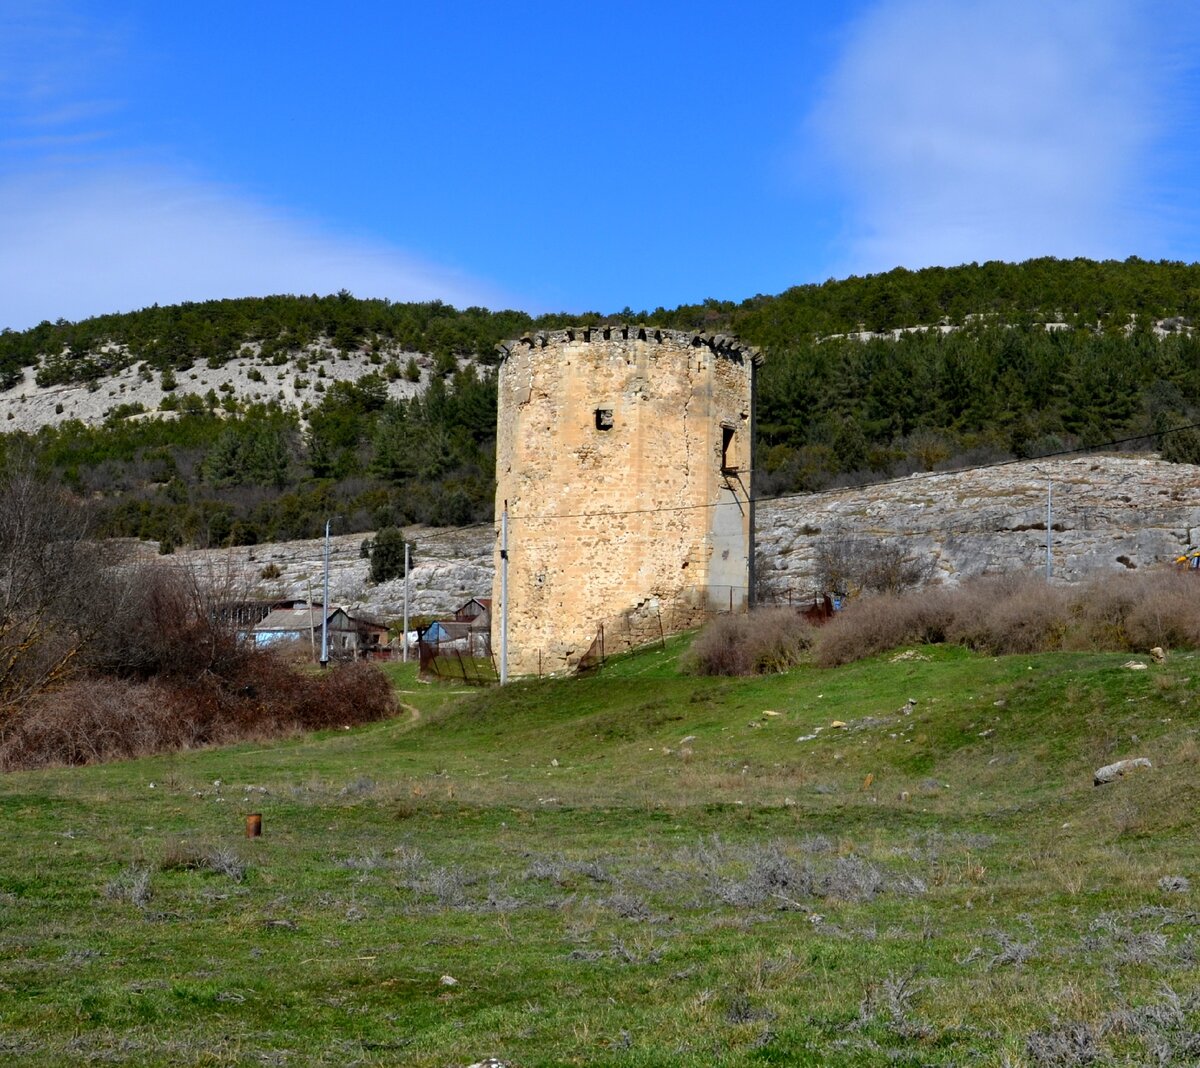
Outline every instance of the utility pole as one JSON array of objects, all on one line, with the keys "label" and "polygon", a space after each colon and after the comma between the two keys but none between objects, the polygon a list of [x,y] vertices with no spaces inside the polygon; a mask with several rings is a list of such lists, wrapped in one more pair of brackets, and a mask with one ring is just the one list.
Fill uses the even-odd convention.
[{"label": "utility pole", "polygon": [[1046,579],[1048,583],[1052,580],[1053,565],[1052,552],[1052,481],[1048,480],[1047,489],[1046,532]]},{"label": "utility pole", "polygon": [[508,628],[508,519],[508,502],[505,500],[501,518],[501,538],[500,557],[501,581],[500,658],[500,685],[506,685],[508,678],[508,652],[507,648]]},{"label": "utility pole", "polygon": [[403,625],[404,629],[403,638],[403,661],[408,662],[409,608],[409,578],[410,556],[410,547],[406,538],[404,546],[405,551],[404,574],[404,608]]},{"label": "utility pole", "polygon": [[322,636],[320,666],[327,669],[329,660],[328,645],[329,592],[330,570],[330,528],[333,520],[342,517],[334,516],[327,519],[325,526],[324,543],[324,581],[323,604]]},{"label": "utility pole", "polygon": [[310,655],[315,659],[316,655],[315,642],[315,623],[313,617],[313,605],[311,583],[311,576],[307,576],[307,587],[309,618],[310,644]]}]

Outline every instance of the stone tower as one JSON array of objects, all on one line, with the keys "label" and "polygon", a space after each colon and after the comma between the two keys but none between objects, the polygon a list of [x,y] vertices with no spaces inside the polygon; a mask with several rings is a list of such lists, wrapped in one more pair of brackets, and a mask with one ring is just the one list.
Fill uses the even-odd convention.
[{"label": "stone tower", "polygon": [[[509,510],[508,663],[511,674],[549,673],[572,669],[591,651],[608,655],[699,623],[710,610],[745,607],[753,582],[753,506],[749,495],[753,433],[753,384],[760,353],[731,336],[623,326],[567,329],[528,336],[500,347],[496,517]],[[497,544],[492,649],[500,654],[500,550]]]}]

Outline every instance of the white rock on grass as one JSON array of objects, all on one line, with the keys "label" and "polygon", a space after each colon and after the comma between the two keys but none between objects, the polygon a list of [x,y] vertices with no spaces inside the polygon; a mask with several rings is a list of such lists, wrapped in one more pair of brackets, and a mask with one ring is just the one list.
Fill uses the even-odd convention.
[{"label": "white rock on grass", "polygon": [[1140,757],[1122,760],[1100,768],[1094,772],[1094,785],[1098,786],[1121,780],[1131,773],[1141,769],[1152,769],[1153,765],[1148,758]]}]

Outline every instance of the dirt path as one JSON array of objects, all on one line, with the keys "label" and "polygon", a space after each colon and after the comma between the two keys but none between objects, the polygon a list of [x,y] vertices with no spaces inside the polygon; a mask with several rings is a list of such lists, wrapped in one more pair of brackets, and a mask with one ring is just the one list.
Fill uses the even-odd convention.
[{"label": "dirt path", "polygon": [[422,713],[420,709],[403,701],[397,700],[397,706],[409,715],[409,719],[406,721],[396,722],[395,728],[398,733],[404,733],[416,727],[422,719]]}]

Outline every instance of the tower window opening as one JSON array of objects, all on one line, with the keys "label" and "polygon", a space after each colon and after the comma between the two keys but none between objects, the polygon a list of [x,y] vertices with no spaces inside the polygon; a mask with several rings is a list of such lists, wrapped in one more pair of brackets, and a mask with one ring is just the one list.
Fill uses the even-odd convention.
[{"label": "tower window opening", "polygon": [[613,409],[596,409],[595,414],[595,426],[597,430],[607,431],[612,429],[614,424],[613,413]]},{"label": "tower window opening", "polygon": [[734,440],[735,431],[734,428],[727,426],[722,426],[722,445],[721,472],[727,474],[732,473],[736,473],[737,468],[731,465],[731,461],[730,450]]}]

